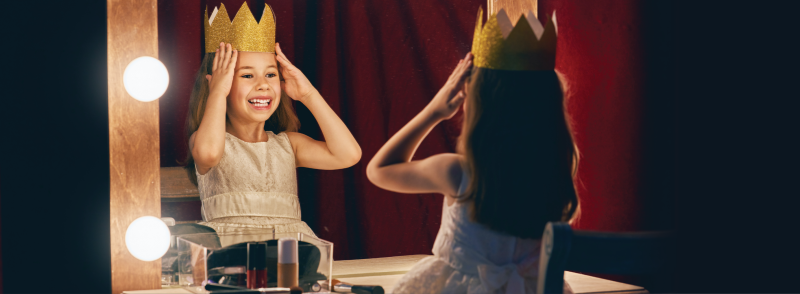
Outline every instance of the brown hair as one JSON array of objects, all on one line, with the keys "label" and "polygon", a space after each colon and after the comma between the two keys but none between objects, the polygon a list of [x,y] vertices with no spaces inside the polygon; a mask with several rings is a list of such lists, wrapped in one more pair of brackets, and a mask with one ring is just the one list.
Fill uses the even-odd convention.
[{"label": "brown hair", "polygon": [[459,201],[472,201],[469,212],[473,221],[483,224],[496,231],[523,238],[541,238],[545,224],[549,221],[568,221],[575,215],[578,208],[578,199],[573,182],[578,155],[571,133],[569,118],[565,111],[566,86],[556,71],[517,71],[495,70],[475,67],[470,78],[464,122],[458,148],[465,157],[470,183]]},{"label": "brown hair", "polygon": [[[216,53],[206,53],[206,54],[196,75],[195,82],[190,98],[189,111],[186,123],[186,138],[187,142],[192,134],[198,129],[203,117],[209,93],[209,84],[206,75],[212,73],[213,61]],[[297,131],[300,126],[299,120],[292,107],[292,99],[285,94],[285,92],[281,92],[280,105],[265,123],[264,127],[265,131],[271,131],[277,134],[286,131]],[[191,182],[197,186],[196,168],[190,149],[184,162],[182,162]]]}]

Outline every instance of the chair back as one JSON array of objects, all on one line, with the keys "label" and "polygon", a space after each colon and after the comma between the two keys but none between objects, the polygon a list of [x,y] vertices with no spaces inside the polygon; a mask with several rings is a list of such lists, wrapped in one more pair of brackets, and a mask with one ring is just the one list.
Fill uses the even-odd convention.
[{"label": "chair back", "polygon": [[641,275],[660,274],[668,269],[671,261],[672,237],[669,232],[652,232],[614,233],[573,230],[567,223],[559,222],[549,222],[546,226],[542,239],[542,250],[540,254],[540,262],[537,293],[562,293],[564,280],[564,270],[580,272],[626,275]]}]

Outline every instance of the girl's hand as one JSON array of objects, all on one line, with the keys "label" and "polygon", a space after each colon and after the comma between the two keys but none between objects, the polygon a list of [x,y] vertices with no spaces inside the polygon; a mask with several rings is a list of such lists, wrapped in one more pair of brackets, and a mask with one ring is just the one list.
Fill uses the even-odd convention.
[{"label": "girl's hand", "polygon": [[435,119],[448,119],[452,118],[466,98],[466,94],[464,90],[465,81],[470,75],[472,67],[472,54],[468,53],[464,59],[460,60],[458,64],[445,84],[436,95],[427,107],[431,112]]},{"label": "girl's hand", "polygon": [[304,103],[310,97],[317,91],[303,73],[288,60],[280,48],[278,43],[276,43],[276,58],[281,66],[280,70],[283,80],[281,84],[283,90],[290,98]]},{"label": "girl's hand", "polygon": [[238,51],[232,48],[231,44],[220,43],[220,46],[217,50],[213,62],[212,71],[212,75],[206,75],[206,77],[209,82],[209,93],[217,95],[221,95],[226,98],[229,95],[232,85],[233,76],[238,55]]}]

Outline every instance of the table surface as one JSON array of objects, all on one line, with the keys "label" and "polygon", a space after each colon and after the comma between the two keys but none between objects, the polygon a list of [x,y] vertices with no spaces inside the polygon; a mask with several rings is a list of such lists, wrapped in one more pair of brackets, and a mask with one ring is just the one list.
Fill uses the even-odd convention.
[{"label": "table surface", "polygon": [[[365,285],[381,285],[387,293],[391,293],[394,284],[415,264],[421,259],[432,255],[410,255],[390,257],[354,260],[334,261],[332,278],[337,279],[345,283]],[[594,277],[572,272],[565,272],[564,278],[575,294],[592,293],[601,293],[605,294],[618,293],[631,294],[648,293],[644,288],[637,286]],[[125,291],[124,294],[144,294],[148,293],[159,294],[186,294],[191,292],[181,288],[164,288],[166,289],[131,291]]]}]

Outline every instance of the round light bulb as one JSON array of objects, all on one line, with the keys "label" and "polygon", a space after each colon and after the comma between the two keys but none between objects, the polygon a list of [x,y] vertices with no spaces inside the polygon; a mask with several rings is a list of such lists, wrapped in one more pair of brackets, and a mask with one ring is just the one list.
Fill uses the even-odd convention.
[{"label": "round light bulb", "polygon": [[144,56],[135,59],[128,64],[123,75],[123,83],[126,90],[132,97],[140,101],[147,102],[155,100],[162,96],[165,92],[169,83],[169,77],[166,67],[157,59],[152,57]]},{"label": "round light bulb", "polygon": [[168,227],[161,219],[151,216],[143,216],[133,221],[129,226],[126,232],[125,239],[126,247],[131,254],[138,259],[144,261],[152,261],[160,258],[168,251],[170,244],[170,232]]}]

